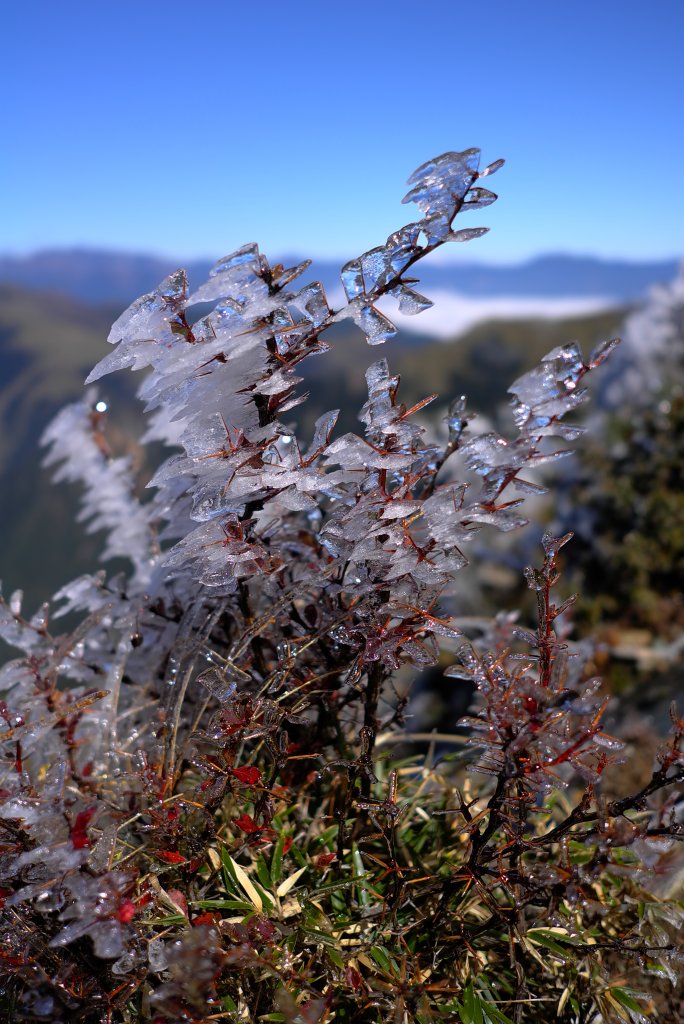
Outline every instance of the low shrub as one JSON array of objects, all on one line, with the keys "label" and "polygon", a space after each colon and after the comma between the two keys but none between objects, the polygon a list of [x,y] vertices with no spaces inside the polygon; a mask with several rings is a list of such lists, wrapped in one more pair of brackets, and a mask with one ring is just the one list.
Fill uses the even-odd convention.
[{"label": "low shrub", "polygon": [[[23,616],[20,593],[0,605],[0,635],[24,653],[0,671],[2,764],[0,819],[3,1007],[7,1020],[101,1024],[178,1021],[479,1022],[645,1020],[654,1012],[649,985],[673,1014],[683,908],[653,891],[683,833],[676,786],[684,780],[684,723],[673,710],[671,734],[639,790],[608,800],[600,778],[623,748],[601,725],[607,703],[565,636],[561,618],[570,602],[555,604],[559,552],[570,537],[545,537],[541,565],[526,572],[539,609],[536,629],[522,629],[504,615],[476,642],[448,613],[465,546],[478,529],[517,529],[525,495],[542,492],[535,467],[564,456],[580,431],[563,420],[584,398],[583,378],[607,357],[610,341],[585,360],[575,344],[557,349],[511,386],[516,436],[473,431],[463,397],[448,406],[444,443],[427,442],[419,415],[433,395],[407,410],[384,358],[366,371],[368,399],[360,414],[365,434],[332,438],[337,412],[320,416],[308,445],[297,437],[290,415],[299,403],[297,365],[324,350],[329,325],[350,316],[375,346],[395,331],[377,304],[390,296],[409,314],[429,306],[410,275],[417,261],[448,241],[467,241],[486,229],[453,230],[455,215],[487,206],[497,197],[478,183],[502,162],[480,170],[476,149],[432,159],[412,174],[407,198],[422,216],[341,269],[346,302],[333,311],[320,284],[292,285],[306,267],[272,266],[253,244],[218,262],[207,281],[190,294],[181,270],[134,304],[111,329],[114,348],[89,379],[123,367],[149,369],[140,388],[149,426],[141,442],[175,449],[154,474],[151,501],[136,498],[128,460],[112,456],[105,437],[106,404],[95,393],[59,414],[45,435],[59,477],[84,482],[83,519],[109,534],[103,558],[128,557],[131,573],[108,578],[104,571],[72,581],[32,617]],[[445,722],[440,741],[454,753],[401,758],[397,740],[405,735],[406,679],[441,659],[449,660],[447,675],[477,688],[476,703],[465,722]],[[70,612],[79,622],[60,634],[51,623]],[[209,303],[210,311],[194,321],[192,308]]]}]

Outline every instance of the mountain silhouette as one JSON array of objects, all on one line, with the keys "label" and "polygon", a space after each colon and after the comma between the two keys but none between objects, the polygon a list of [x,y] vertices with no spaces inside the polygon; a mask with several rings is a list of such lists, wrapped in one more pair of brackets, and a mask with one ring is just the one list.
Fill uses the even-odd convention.
[{"label": "mountain silhouette", "polygon": [[[614,301],[616,305],[639,301],[651,285],[671,279],[677,271],[677,260],[634,262],[558,254],[540,256],[516,265],[494,265],[465,262],[421,266],[419,274],[423,288],[437,288],[477,298],[504,296],[567,297],[599,296]],[[151,290],[169,273],[183,265],[187,270],[192,283],[204,280],[213,261],[173,259],[141,254],[88,249],[53,249],[19,257],[8,255],[0,258],[0,282],[45,291],[58,291],[85,302],[127,304],[138,296]],[[340,288],[339,270],[342,263],[317,260],[307,274],[321,280],[330,292]],[[298,262],[297,256],[281,260],[288,265]]]}]

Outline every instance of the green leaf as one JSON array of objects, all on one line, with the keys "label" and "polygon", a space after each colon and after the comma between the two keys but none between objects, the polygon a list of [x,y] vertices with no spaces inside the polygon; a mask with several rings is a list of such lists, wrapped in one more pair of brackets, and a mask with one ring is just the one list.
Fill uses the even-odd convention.
[{"label": "green leaf", "polygon": [[271,877],[270,872],[262,856],[261,855],[257,857],[255,865],[257,877],[260,883],[265,888],[267,892],[271,890]]},{"label": "green leaf", "polygon": [[329,958],[334,965],[339,969],[344,969],[345,965],[345,961],[336,948],[328,947],[326,951]]},{"label": "green leaf", "polygon": [[469,1018],[466,1024],[483,1024],[482,1005],[478,995],[475,991],[471,980],[466,987],[463,994],[464,1001],[463,1006]]},{"label": "green leaf", "polygon": [[228,851],[227,847],[223,846],[221,850],[222,872],[224,884],[227,891],[237,896],[241,896],[241,890],[233,869],[233,861]]},{"label": "green leaf", "polygon": [[254,883],[254,887],[261,897],[264,907],[264,912],[270,911],[274,908],[275,904],[273,893],[269,890],[267,891],[255,878]]},{"label": "green leaf", "polygon": [[576,841],[571,840],[568,845],[571,864],[578,864],[580,865],[588,863],[591,859],[594,851],[586,846]]},{"label": "green leaf", "polygon": [[[364,872],[364,867],[363,860],[357,846],[353,844],[352,849],[352,861],[356,880],[363,877],[367,876],[368,872]],[[366,908],[370,906],[370,898],[364,887],[359,886],[357,897],[361,906]]]},{"label": "green leaf", "polygon": [[496,1007],[492,1004],[481,1000],[481,1006],[485,1016],[488,1017],[492,1024],[513,1024],[512,1020]]},{"label": "green leaf", "polygon": [[348,908],[346,900],[342,892],[336,892],[331,892],[329,897],[330,903],[331,913],[344,916],[348,913]]},{"label": "green leaf", "polygon": [[372,946],[369,952],[371,956],[380,967],[388,974],[392,975],[394,973],[388,953],[384,948],[377,946]]},{"label": "green leaf", "polygon": [[338,825],[333,825],[323,830],[312,842],[312,847],[318,850],[321,846],[331,851],[334,849],[334,845],[338,832]]},{"label": "green leaf", "polygon": [[370,876],[371,872],[364,872],[364,874],[353,877],[340,881],[318,886],[314,889],[310,889],[307,895],[309,899],[314,899],[326,894],[334,892],[362,883]]},{"label": "green leaf", "polygon": [[531,941],[536,945],[541,945],[563,961],[567,960],[569,951],[553,939],[547,936],[529,936]]},{"label": "green leaf", "polygon": [[274,891],[281,878],[284,847],[286,839],[287,838],[285,832],[281,831],[274,849],[270,867],[270,875],[272,884]]},{"label": "green leaf", "polygon": [[474,1020],[470,1012],[466,1009],[465,1005],[460,1003],[456,1003],[457,1012],[458,1012],[461,1024],[474,1024]]},{"label": "green leaf", "polygon": [[307,859],[304,854],[295,843],[294,843],[289,852],[298,867],[302,867],[307,865],[308,863]]},{"label": "green leaf", "polygon": [[306,927],[301,927],[301,931],[306,937],[326,946],[329,947],[337,948],[339,944],[337,939],[333,938],[332,936],[314,929]]},{"label": "green leaf", "polygon": [[545,947],[564,960],[572,957],[572,949],[566,948],[576,945],[579,940],[565,930],[560,928],[530,928],[527,933],[529,940],[534,943]]},{"label": "green leaf", "polygon": [[151,925],[162,926],[179,925],[177,924],[187,925],[188,920],[184,915],[178,914],[165,916],[147,920],[146,924]]},{"label": "green leaf", "polygon": [[218,909],[243,910],[251,912],[255,909],[252,904],[246,901],[235,899],[236,900],[224,899],[218,899],[214,900],[208,900],[192,901],[191,906],[201,909]]},{"label": "green leaf", "polygon": [[641,1014],[643,1013],[643,1008],[635,999],[628,990],[618,987],[614,987],[609,990],[614,999],[626,1008]]}]

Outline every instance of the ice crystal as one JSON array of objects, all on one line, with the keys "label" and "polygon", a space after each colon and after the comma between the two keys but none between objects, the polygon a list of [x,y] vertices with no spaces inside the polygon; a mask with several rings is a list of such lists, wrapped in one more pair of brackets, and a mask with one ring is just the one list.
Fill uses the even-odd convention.
[{"label": "ice crystal", "polygon": [[153,552],[153,541],[145,508],[135,499],[130,457],[112,458],[101,428],[104,417],[94,392],[88,395],[85,403],[75,403],[62,410],[44,433],[42,443],[50,448],[44,465],[62,464],[54,475],[55,481],[65,480],[87,483],[87,488],[80,519],[88,523],[88,532],[94,532],[103,529],[107,531],[107,543],[102,556],[104,560],[118,556],[129,558],[135,566],[134,587],[142,587],[148,581]]}]

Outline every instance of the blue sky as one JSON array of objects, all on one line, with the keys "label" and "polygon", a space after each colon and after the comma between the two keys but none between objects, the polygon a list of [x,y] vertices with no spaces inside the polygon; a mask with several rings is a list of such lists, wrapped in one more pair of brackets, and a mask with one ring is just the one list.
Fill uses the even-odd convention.
[{"label": "blue sky", "polygon": [[217,257],[252,239],[267,253],[349,257],[375,244],[415,214],[400,204],[406,177],[419,163],[445,150],[480,146],[486,162],[504,155],[508,165],[490,182],[502,199],[468,223],[491,225],[491,235],[458,249],[458,258],[508,262],[551,251],[649,259],[684,255],[682,40],[684,36],[683,0],[491,0],[480,5],[457,2],[258,2],[124,0],[57,3],[53,0],[6,4],[2,13],[5,144],[0,172],[3,206],[0,252],[27,252],[46,247],[84,245],[192,257]]}]

